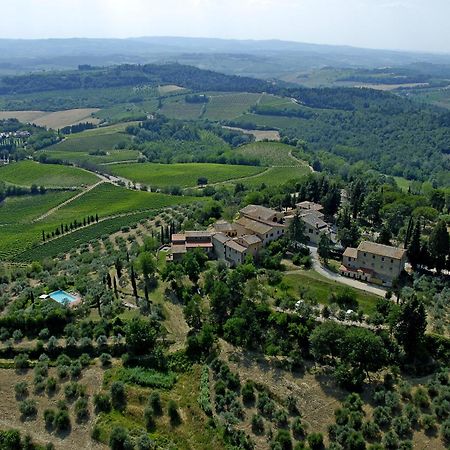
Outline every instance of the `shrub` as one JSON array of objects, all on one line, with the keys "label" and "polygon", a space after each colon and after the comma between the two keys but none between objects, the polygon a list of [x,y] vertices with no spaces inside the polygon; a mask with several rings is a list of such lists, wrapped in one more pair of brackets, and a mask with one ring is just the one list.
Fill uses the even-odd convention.
[{"label": "shrub", "polygon": [[21,370],[27,368],[28,368],[28,355],[25,353],[19,353],[14,359],[14,367],[19,370]]},{"label": "shrub", "polygon": [[21,330],[15,330],[12,335],[13,340],[17,343],[21,341],[23,337],[23,334]]},{"label": "shrub", "polygon": [[380,427],[386,427],[390,425],[392,419],[389,408],[381,406],[379,406],[374,409],[373,414],[374,422]]},{"label": "shrub", "polygon": [[404,417],[405,416],[401,416],[399,417],[395,417],[392,422],[393,429],[400,438],[406,438],[411,432],[411,423],[408,418]]},{"label": "shrub", "polygon": [[363,435],[366,440],[379,440],[380,436],[380,429],[378,425],[374,422],[365,422],[362,427],[362,431]]},{"label": "shrub", "polygon": [[254,382],[248,379],[242,388],[241,392],[243,401],[246,404],[250,404],[254,403],[255,399],[254,388]]},{"label": "shrub", "polygon": [[436,417],[433,415],[429,415],[427,414],[422,416],[422,418],[421,423],[424,430],[429,433],[435,431],[437,426],[437,424]]},{"label": "shrub", "polygon": [[31,399],[27,399],[20,402],[19,409],[20,412],[24,418],[28,418],[36,416],[37,412],[37,404],[35,400]]},{"label": "shrub", "polygon": [[441,434],[442,438],[447,445],[449,445],[450,443],[450,420],[446,420],[442,425],[441,430]]},{"label": "shrub", "polygon": [[94,405],[98,413],[99,412],[109,412],[111,409],[111,404],[110,395],[106,394],[99,393],[94,395]]},{"label": "shrub", "polygon": [[46,386],[46,390],[49,395],[55,392],[56,390],[57,385],[57,381],[54,377],[50,377],[47,379]]},{"label": "shrub", "polygon": [[27,382],[23,381],[15,384],[15,393],[17,397],[24,397],[28,395],[28,386]]},{"label": "shrub", "polygon": [[292,450],[292,442],[291,437],[289,431],[284,429],[280,429],[277,434],[275,438],[275,442],[278,444],[278,448],[282,449],[283,450]]},{"label": "shrub", "polygon": [[263,418],[258,414],[254,414],[252,417],[252,423],[251,421],[252,431],[256,434],[263,434],[264,432],[264,425]]},{"label": "shrub", "polygon": [[288,417],[287,413],[284,409],[280,409],[276,411],[275,412],[273,416],[273,417],[279,427],[284,427],[287,425],[288,421]]},{"label": "shrub", "polygon": [[113,408],[122,411],[125,409],[126,405],[126,400],[124,384],[119,381],[117,381],[112,383],[110,391],[111,397],[111,403]]},{"label": "shrub", "polygon": [[421,408],[424,409],[428,408],[430,405],[430,401],[427,392],[424,388],[420,387],[415,391],[415,392],[413,396],[413,400],[416,405]]},{"label": "shrub", "polygon": [[111,355],[107,353],[102,353],[100,356],[100,361],[103,367],[107,367],[111,365]]},{"label": "shrub", "polygon": [[293,420],[292,425],[292,431],[294,436],[297,440],[304,439],[306,435],[306,432],[305,427],[300,418],[301,417],[297,417]]},{"label": "shrub", "polygon": [[160,396],[158,392],[155,391],[150,394],[148,404],[149,402],[149,405],[152,409],[154,414],[158,416],[162,415],[163,411],[162,410],[162,406]]},{"label": "shrub", "polygon": [[78,361],[73,361],[70,366],[69,369],[70,375],[72,379],[76,379],[77,378],[81,375],[82,367],[81,363]]},{"label": "shrub", "polygon": [[55,421],[56,413],[54,409],[46,409],[44,412],[44,417],[45,425],[47,429],[51,429],[54,427],[55,423]]},{"label": "shrub", "polygon": [[117,426],[113,428],[110,436],[109,445],[111,450],[133,450],[133,445],[129,437],[128,433],[122,426]]},{"label": "shrub", "polygon": [[136,446],[137,444],[137,450],[151,450],[155,448],[156,447],[155,443],[146,433],[142,433],[138,438],[137,441]]},{"label": "shrub", "polygon": [[168,415],[170,419],[171,424],[174,425],[178,425],[181,421],[181,419],[178,411],[178,407],[175,401],[171,399],[168,403]]},{"label": "shrub", "polygon": [[89,416],[88,404],[88,400],[87,399],[83,397],[84,398],[80,398],[75,402],[74,409],[77,421],[80,422],[86,420]]},{"label": "shrub", "polygon": [[54,425],[57,431],[60,432],[66,431],[70,429],[71,424],[69,414],[67,410],[65,409],[59,409],[56,414],[55,416]]},{"label": "shrub", "polygon": [[79,361],[82,367],[88,367],[90,363],[91,359],[91,358],[88,353],[84,353],[79,357]]},{"label": "shrub", "polygon": [[307,439],[309,446],[312,450],[321,450],[324,448],[323,439],[323,435],[320,433],[312,433],[308,435]]},{"label": "shrub", "polygon": [[57,369],[58,378],[63,379],[67,378],[69,371],[69,367],[64,365],[62,366],[58,366]]},{"label": "shrub", "polygon": [[390,430],[384,435],[383,440],[383,445],[386,450],[397,450],[399,445],[399,440],[397,435],[394,431]]},{"label": "shrub", "polygon": [[64,391],[65,397],[68,401],[72,401],[76,400],[79,396],[81,392],[81,387],[78,383],[74,382],[71,382],[65,386]]},{"label": "shrub", "polygon": [[155,427],[155,422],[153,410],[150,406],[147,406],[144,410],[144,417],[146,429],[149,431],[153,431]]}]

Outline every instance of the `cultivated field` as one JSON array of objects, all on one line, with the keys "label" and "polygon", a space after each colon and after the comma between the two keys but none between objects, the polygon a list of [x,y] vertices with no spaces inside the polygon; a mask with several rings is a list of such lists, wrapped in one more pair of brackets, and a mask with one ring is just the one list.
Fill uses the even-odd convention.
[{"label": "cultivated field", "polygon": [[98,119],[91,116],[99,110],[98,108],[83,108],[78,109],[64,110],[55,112],[35,111],[0,111],[0,119],[15,118],[23,122],[30,122],[42,127],[57,129],[82,122],[99,123]]},{"label": "cultivated field", "polygon": [[[42,199],[40,207],[33,208],[33,212],[29,216],[28,223],[10,224],[1,227],[2,238],[0,242],[0,258],[11,259],[26,250],[42,242],[42,231],[49,234],[62,224],[69,224],[75,220],[81,221],[88,216],[98,214],[101,220],[111,216],[116,216],[130,214],[141,211],[152,211],[173,205],[202,201],[202,199],[184,196],[180,197],[162,194],[129,190],[106,183],[103,183],[39,221],[31,222],[36,218],[41,216],[58,204],[55,199],[47,202]],[[82,228],[80,233],[87,233],[90,227]]]},{"label": "cultivated field", "polygon": [[280,135],[279,131],[275,130],[255,130],[239,128],[237,127],[223,126],[223,128],[231,130],[239,131],[245,134],[253,135],[255,137],[255,141],[258,142],[266,140],[273,141],[280,141]]},{"label": "cultivated field", "polygon": [[73,167],[51,164],[42,164],[32,161],[27,160],[0,167],[0,180],[19,186],[30,186],[34,184],[38,186],[44,186],[48,188],[53,187],[72,187],[93,184],[100,180],[94,175],[84,170]]},{"label": "cultivated field", "polygon": [[99,150],[102,151],[110,151],[120,147],[127,148],[131,142],[131,137],[123,132],[99,133],[89,133],[83,132],[68,136],[64,141],[44,149],[50,152],[54,150],[61,151],[68,151],[72,152],[76,151],[85,152],[91,152]]},{"label": "cultivated field", "polygon": [[292,147],[285,144],[273,142],[256,142],[243,146],[238,149],[238,152],[244,156],[258,159],[263,166],[301,166],[302,164],[291,155]]},{"label": "cultivated field", "polygon": [[163,187],[172,186],[189,187],[196,186],[199,177],[206,177],[209,184],[235,179],[243,178],[257,174],[265,170],[261,167],[237,165],[209,164],[199,163],[173,164],[132,163],[130,163],[132,164],[123,164],[111,165],[109,168],[113,174],[136,182],[145,184],[152,187]]},{"label": "cultivated field", "polygon": [[117,162],[132,161],[136,161],[139,157],[139,152],[135,150],[115,150],[107,151],[105,155],[89,154],[89,152],[75,151],[66,151],[52,150],[48,152],[44,151],[41,152],[52,158],[73,163],[79,163],[88,162],[96,164],[105,164]]},{"label": "cultivated field", "polygon": [[214,94],[208,95],[210,101],[206,104],[206,108],[204,118],[215,121],[220,120],[232,119],[248,111],[250,107],[256,104],[260,98],[262,94],[248,93],[232,93],[228,94]]},{"label": "cultivated field", "polygon": [[305,165],[306,166],[290,167],[271,167],[260,174],[244,180],[242,180],[242,183],[247,186],[260,187],[263,183],[267,186],[276,186],[280,185],[280,182],[286,182],[292,180],[299,179],[310,173],[309,167]]},{"label": "cultivated field", "polygon": [[165,86],[160,86],[158,87],[158,91],[160,95],[166,95],[172,93],[181,91],[185,90],[185,88],[175,85],[163,85]]},{"label": "cultivated field", "polygon": [[178,119],[183,120],[193,120],[198,119],[201,115],[205,104],[193,103],[188,103],[185,101],[184,96],[178,96],[176,97],[170,97],[163,100],[163,104],[160,110],[161,113],[170,118]]}]

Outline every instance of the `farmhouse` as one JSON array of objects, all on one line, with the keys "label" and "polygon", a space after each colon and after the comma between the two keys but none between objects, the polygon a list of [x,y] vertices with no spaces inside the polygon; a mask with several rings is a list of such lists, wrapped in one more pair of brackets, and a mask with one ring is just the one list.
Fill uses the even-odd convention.
[{"label": "farmhouse", "polygon": [[211,256],[213,251],[212,236],[212,232],[200,231],[187,231],[183,234],[173,234],[171,238],[171,250],[169,259],[175,261],[180,261],[183,257],[184,254],[195,249],[199,248],[206,252],[208,256]]},{"label": "farmhouse", "polygon": [[357,248],[348,247],[343,254],[343,262],[339,270],[342,275],[364,281],[387,286],[391,286],[394,279],[399,276],[404,268],[406,261],[406,250],[399,248],[375,243],[367,241],[363,241]]},{"label": "farmhouse", "polygon": [[257,205],[250,205],[240,210],[238,219],[232,223],[222,220],[215,223],[209,232],[187,232],[183,234],[172,235],[171,256],[172,261],[179,261],[190,248],[203,248],[210,257],[214,256],[218,259],[226,261],[231,265],[235,266],[243,263],[248,255],[256,256],[261,249],[271,242],[284,236],[286,227],[283,213]]}]

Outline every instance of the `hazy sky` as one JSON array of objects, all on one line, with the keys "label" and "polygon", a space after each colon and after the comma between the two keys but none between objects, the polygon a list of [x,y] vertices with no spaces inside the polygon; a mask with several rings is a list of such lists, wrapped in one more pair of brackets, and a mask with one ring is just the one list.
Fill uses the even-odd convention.
[{"label": "hazy sky", "polygon": [[0,37],[7,38],[90,37],[171,36],[180,36],[291,40],[315,43],[342,44],[364,47],[432,51],[450,53],[450,0],[0,0],[2,23]]}]

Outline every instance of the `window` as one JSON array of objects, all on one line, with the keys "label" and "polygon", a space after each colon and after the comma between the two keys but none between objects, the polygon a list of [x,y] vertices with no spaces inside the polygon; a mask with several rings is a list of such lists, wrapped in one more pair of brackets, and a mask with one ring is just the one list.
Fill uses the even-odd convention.
[{"label": "window", "polygon": [[373,255],[372,258],[375,259],[375,255]]},{"label": "window", "polygon": [[366,255],[368,254],[364,252],[364,257],[368,256]]},{"label": "window", "polygon": [[385,261],[385,258],[384,257],[380,258],[383,260],[381,261]]},{"label": "window", "polygon": [[392,260],[391,258],[391,265],[394,261],[393,258]]}]

